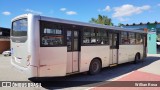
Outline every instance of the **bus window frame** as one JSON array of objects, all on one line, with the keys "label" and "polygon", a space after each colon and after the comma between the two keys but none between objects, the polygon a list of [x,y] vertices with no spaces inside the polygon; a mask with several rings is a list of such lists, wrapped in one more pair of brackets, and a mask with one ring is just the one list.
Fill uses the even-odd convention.
[{"label": "bus window frame", "polygon": [[[28,37],[28,27],[29,23],[28,22],[28,18],[21,18],[22,19],[18,19],[12,22],[12,25],[10,35],[13,37]],[[25,36],[14,36],[13,33],[13,23],[20,20],[24,20],[25,19],[27,20],[27,31],[26,29],[27,32]]]},{"label": "bus window frame", "polygon": [[[144,42],[143,37],[144,37],[143,33],[135,33],[135,40],[136,40],[135,44],[138,45],[143,45]],[[137,34],[141,35],[142,42],[141,43],[137,43]]]},{"label": "bus window frame", "polygon": [[[129,45],[136,45],[136,33],[134,32],[128,32],[128,33]],[[130,35],[129,34],[132,33],[134,34],[134,39],[135,39],[134,43],[131,44],[130,41]]]},{"label": "bus window frame", "polygon": [[[66,38],[65,37],[67,36],[65,35],[66,31],[63,28],[62,26],[64,25],[62,23],[57,23],[57,22],[43,21],[43,20],[39,20],[40,23],[39,24],[40,26],[39,27],[40,27],[40,35],[39,36],[40,36],[40,47],[63,47],[66,46],[66,43],[65,40]],[[48,35],[47,34],[44,34],[43,30],[44,32],[45,26],[47,26],[48,29],[48,26],[49,26],[50,29],[54,29],[53,27],[55,27],[55,26],[58,27],[58,29],[62,31],[62,34],[61,35],[64,37],[62,38],[62,44],[61,45],[44,45],[42,44],[42,37],[43,35],[52,36],[53,35],[59,36],[57,34],[48,34]],[[53,26],[49,26],[49,25],[53,25]],[[54,26],[53,24],[55,24]],[[60,29],[59,29],[60,26]],[[48,24],[48,25],[47,24]],[[58,25],[58,26],[57,25]]]},{"label": "bus window frame", "polygon": [[[19,19],[12,21],[11,30],[10,34],[10,38],[12,42],[21,43],[25,43],[28,39],[28,28],[29,30],[28,26],[29,28],[28,18],[22,18],[20,19]],[[16,21],[22,20],[25,19],[27,20],[27,34],[24,36],[14,36],[13,33],[13,23]]]},{"label": "bus window frame", "polygon": [[[129,39],[129,32],[125,31],[121,31],[120,34],[120,42],[121,40],[120,45],[130,45],[130,41],[128,41]],[[127,33],[127,39],[128,43],[124,44],[123,42],[122,44],[122,33],[125,33],[123,32]]]},{"label": "bus window frame", "polygon": [[[103,28],[99,28],[91,27],[83,26],[83,29],[81,31],[81,46],[104,46],[109,45],[109,31],[108,30]],[[96,38],[96,43],[92,44],[93,43],[87,43],[85,44],[83,43],[84,35],[85,30],[89,30],[87,29],[90,28],[94,30],[94,32],[96,32],[94,37]],[[97,35],[98,30],[105,31],[106,35],[107,35],[107,39],[108,43],[104,44],[98,44],[97,41],[97,37],[100,37],[98,36]],[[91,37],[92,37],[92,36],[91,35]]]},{"label": "bus window frame", "polygon": [[[144,33],[140,33],[129,31],[120,31],[120,41],[120,45],[142,45],[144,43],[143,39],[144,35],[147,35]],[[135,44],[130,44],[130,42],[127,44],[122,44],[122,42],[121,37],[122,39],[121,35],[122,33],[121,32],[127,32],[127,39],[129,39],[129,33],[134,33],[135,35]],[[140,34],[142,39],[142,43],[137,44],[136,35],[136,34]]]}]

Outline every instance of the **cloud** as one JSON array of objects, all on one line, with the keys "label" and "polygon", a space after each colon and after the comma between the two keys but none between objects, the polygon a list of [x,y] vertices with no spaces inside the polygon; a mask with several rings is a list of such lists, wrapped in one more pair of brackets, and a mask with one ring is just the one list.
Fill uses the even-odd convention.
[{"label": "cloud", "polygon": [[131,19],[127,18],[120,17],[116,19],[120,20],[118,21],[125,22],[130,20]]},{"label": "cloud", "polygon": [[140,7],[128,4],[124,4],[126,5],[123,5],[119,7],[115,7],[114,9],[114,13],[112,15],[113,18],[116,18],[120,21],[127,21],[130,19],[125,17],[132,16],[133,15],[143,13],[141,12],[146,11],[150,9],[152,7],[148,5],[145,5]]},{"label": "cloud", "polygon": [[119,7],[115,7],[114,10],[115,11],[112,16],[112,17],[119,18],[120,17],[131,16],[135,14],[139,14],[146,10],[149,10],[151,7],[148,5],[146,5],[139,7],[128,4],[124,5],[123,5]]},{"label": "cloud", "polygon": [[29,13],[38,14],[42,14],[42,12],[33,10],[31,9],[26,9],[25,11]]},{"label": "cloud", "polygon": [[61,8],[60,11],[66,11],[68,9],[65,8]]},{"label": "cloud", "polygon": [[103,10],[104,11],[108,11],[108,13],[111,9],[110,6],[106,6]]},{"label": "cloud", "polygon": [[98,9],[99,12],[103,11],[107,11],[107,12],[111,11],[111,10],[110,6],[107,6],[103,9]]},{"label": "cloud", "polygon": [[66,14],[69,15],[76,15],[78,13],[74,11],[67,11]]},{"label": "cloud", "polygon": [[60,11],[65,12],[65,14],[70,15],[76,15],[77,13],[78,12],[72,11],[67,10],[67,8],[60,8]]},{"label": "cloud", "polygon": [[3,11],[5,12],[2,12],[2,14],[7,16],[12,14],[10,13],[12,12],[7,11]]}]

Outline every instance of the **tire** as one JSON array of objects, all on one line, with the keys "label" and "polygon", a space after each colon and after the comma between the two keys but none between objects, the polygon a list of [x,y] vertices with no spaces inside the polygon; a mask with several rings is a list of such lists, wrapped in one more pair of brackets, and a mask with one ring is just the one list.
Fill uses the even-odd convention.
[{"label": "tire", "polygon": [[134,64],[136,64],[140,59],[140,54],[138,52],[135,56]]},{"label": "tire", "polygon": [[100,72],[102,67],[101,63],[99,59],[93,59],[90,64],[89,70],[89,74],[94,75]]}]

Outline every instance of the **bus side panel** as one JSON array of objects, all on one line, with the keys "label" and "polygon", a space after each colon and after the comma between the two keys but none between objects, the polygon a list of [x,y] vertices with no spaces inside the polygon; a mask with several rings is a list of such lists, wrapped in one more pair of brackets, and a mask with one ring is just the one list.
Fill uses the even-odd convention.
[{"label": "bus side panel", "polygon": [[37,67],[32,66],[28,66],[27,68],[22,67],[14,63],[12,59],[11,62],[12,66],[13,64],[12,68],[14,68],[16,70],[20,71],[26,75],[26,76],[30,78],[31,77],[37,77],[38,76],[37,73]]},{"label": "bus side panel", "polygon": [[102,67],[110,66],[109,65],[109,60],[110,50],[109,46],[82,46],[81,49],[81,53],[80,68],[80,72],[88,71],[89,70],[89,66],[92,59],[96,57],[99,57],[102,61]]},{"label": "bus side panel", "polygon": [[[28,29],[28,58],[30,55],[30,62],[31,74],[32,72],[34,76],[32,77],[38,77],[38,73],[40,72],[38,72],[39,60],[39,53],[40,39],[39,39],[40,37],[39,32],[40,34],[39,29],[40,31],[39,22],[40,16],[37,16],[30,14],[28,15],[28,19],[30,22],[28,26],[29,26]],[[34,75],[35,72],[37,76]]]},{"label": "bus side panel", "polygon": [[142,59],[143,53],[143,45],[120,45],[119,48],[119,58],[118,62],[119,64],[127,62],[134,61],[136,53],[139,52],[141,56]]},{"label": "bus side panel", "polygon": [[67,55],[66,50],[67,52],[67,47],[41,47],[40,50],[40,56],[39,54],[40,60],[40,77],[44,77],[57,76],[65,76],[66,74],[66,69],[67,59]]}]

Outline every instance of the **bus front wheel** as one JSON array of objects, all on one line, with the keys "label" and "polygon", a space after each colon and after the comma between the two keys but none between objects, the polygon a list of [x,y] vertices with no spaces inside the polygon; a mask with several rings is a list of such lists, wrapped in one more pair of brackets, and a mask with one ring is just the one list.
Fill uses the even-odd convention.
[{"label": "bus front wheel", "polygon": [[93,75],[96,74],[100,72],[102,67],[101,63],[99,59],[93,59],[90,64],[89,70],[89,74]]}]

